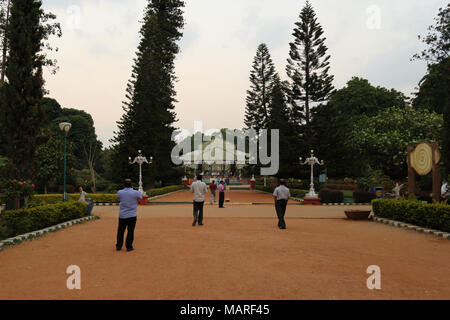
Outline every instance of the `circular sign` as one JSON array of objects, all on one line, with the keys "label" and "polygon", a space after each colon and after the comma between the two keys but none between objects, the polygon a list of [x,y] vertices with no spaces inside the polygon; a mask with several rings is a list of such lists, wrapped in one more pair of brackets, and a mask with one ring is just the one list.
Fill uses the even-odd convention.
[{"label": "circular sign", "polygon": [[415,150],[411,154],[411,165],[419,175],[424,176],[431,172],[433,165],[432,149],[430,145],[425,143],[422,143],[417,146]]}]

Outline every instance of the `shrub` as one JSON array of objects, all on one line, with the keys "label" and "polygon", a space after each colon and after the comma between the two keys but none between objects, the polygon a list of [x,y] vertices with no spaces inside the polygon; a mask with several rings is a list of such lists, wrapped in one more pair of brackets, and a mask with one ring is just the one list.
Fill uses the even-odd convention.
[{"label": "shrub", "polygon": [[366,191],[361,190],[357,190],[353,192],[354,203],[369,203],[376,198],[376,195],[374,193]]},{"label": "shrub", "polygon": [[373,206],[373,210],[376,216],[380,217],[412,224],[423,227],[440,230],[446,232],[450,232],[450,205],[445,203],[425,204],[418,201],[387,199],[377,199],[372,202]]},{"label": "shrub", "polygon": [[304,198],[305,196],[309,191],[309,190],[294,189],[290,189],[291,197],[298,198]]},{"label": "shrub", "polygon": [[[62,203],[62,194],[47,194],[43,195],[34,195],[29,203],[29,207],[36,207],[44,205]],[[69,195],[69,200],[73,198]]]},{"label": "shrub", "polygon": [[72,202],[61,203],[41,206],[32,208],[6,211],[0,215],[0,236],[3,239],[34,231],[49,227],[57,224],[76,219],[86,216],[87,208],[86,204],[79,202],[72,201]]},{"label": "shrub", "polygon": [[173,186],[169,186],[161,188],[149,189],[151,190],[146,191],[147,194],[150,198],[153,197],[166,194],[169,193],[185,189],[187,188],[183,185],[175,185]]},{"label": "shrub", "polygon": [[111,194],[113,193],[117,193],[121,188],[122,187],[118,184],[109,184],[106,190],[107,193]]},{"label": "shrub", "polygon": [[319,195],[320,198],[322,203],[342,203],[344,199],[344,195],[343,192],[326,188],[320,190]]},{"label": "shrub", "polygon": [[[62,203],[62,194],[52,194],[48,195],[35,195],[31,201],[29,207],[35,207],[43,205],[50,204]],[[99,193],[98,194],[88,193],[87,198],[91,199],[97,203],[118,203],[119,201],[117,198],[117,192],[115,193],[107,193],[103,194]],[[152,189],[147,191],[147,195],[150,197],[161,195],[176,191],[185,189],[185,187],[181,185],[177,186],[172,186],[156,189]],[[81,195],[79,193],[73,193],[69,195],[71,200],[77,201]]]}]

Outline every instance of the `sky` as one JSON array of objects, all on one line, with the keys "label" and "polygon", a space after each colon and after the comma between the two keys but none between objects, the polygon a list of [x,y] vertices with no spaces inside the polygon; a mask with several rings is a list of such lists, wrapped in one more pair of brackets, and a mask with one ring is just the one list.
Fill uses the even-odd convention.
[{"label": "sky", "polygon": [[[249,78],[252,62],[259,44],[267,43],[278,72],[283,80],[287,79],[285,70],[293,29],[306,0],[186,0],[184,37],[179,43],[181,51],[176,60],[177,122],[176,127],[193,131],[195,121],[202,121],[203,129],[242,128],[245,109],[245,97],[250,85]],[[48,96],[54,98],[64,107],[84,110],[93,116],[98,137],[107,147],[123,113],[122,105],[140,37],[139,32],[147,0],[43,0],[44,9],[55,14],[64,34],[61,38],[52,38],[51,43],[60,49],[49,56],[58,60],[59,71],[53,76],[48,69],[45,75]],[[428,26],[432,25],[439,9],[447,4],[447,0],[311,0],[320,24],[324,28],[325,43],[331,56],[331,73],[335,76],[334,85],[339,90],[354,76],[366,78],[374,85],[397,89],[409,97],[416,90],[417,85],[426,72],[426,63],[419,61],[410,61],[413,55],[426,47],[417,37],[426,34]]]}]

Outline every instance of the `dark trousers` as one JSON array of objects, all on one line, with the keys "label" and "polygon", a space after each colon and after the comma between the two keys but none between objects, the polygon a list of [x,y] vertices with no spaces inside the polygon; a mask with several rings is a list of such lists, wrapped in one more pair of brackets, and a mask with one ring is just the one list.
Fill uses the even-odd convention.
[{"label": "dark trousers", "polygon": [[225,199],[225,193],[223,192],[219,192],[219,208],[223,208]]},{"label": "dark trousers", "polygon": [[204,202],[195,202],[194,200],[193,207],[193,211],[194,219],[196,222],[197,220],[200,225],[203,224],[203,214]]},{"label": "dark trousers", "polygon": [[137,218],[135,217],[133,218],[123,219],[119,219],[119,223],[117,237],[117,242],[116,247],[118,248],[122,248],[124,240],[124,234],[126,229],[128,229],[126,240],[126,248],[129,249],[133,248],[134,235],[135,225],[136,227]]},{"label": "dark trousers", "polygon": [[277,201],[275,206],[277,215],[279,220],[278,227],[283,228],[287,227],[286,226],[285,219],[284,219],[286,211],[288,200],[277,200]]}]

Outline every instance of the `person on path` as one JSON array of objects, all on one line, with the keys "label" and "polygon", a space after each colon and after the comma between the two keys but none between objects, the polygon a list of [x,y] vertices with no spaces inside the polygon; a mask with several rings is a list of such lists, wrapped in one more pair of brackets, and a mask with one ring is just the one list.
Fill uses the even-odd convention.
[{"label": "person on path", "polygon": [[120,202],[119,217],[119,224],[118,228],[117,237],[116,250],[119,251],[122,249],[124,239],[124,235],[126,228],[127,230],[126,245],[127,251],[133,251],[134,231],[136,226],[137,218],[137,212],[138,200],[142,200],[143,196],[140,192],[133,189],[131,179],[125,180],[124,189],[118,191],[117,196]]},{"label": "person on path", "polygon": [[224,208],[225,194],[225,190],[224,181],[220,181],[220,183],[218,187],[219,195],[219,208]]},{"label": "person on path", "polygon": [[280,179],[280,186],[275,189],[273,194],[275,203],[275,207],[279,222],[278,223],[278,227],[283,230],[286,229],[286,224],[285,219],[284,219],[288,202],[288,201],[290,197],[290,192],[288,188],[287,188],[285,184],[286,184],[284,179]]},{"label": "person on path", "polygon": [[196,227],[197,221],[199,226],[203,226],[203,212],[205,199],[205,195],[208,191],[208,189],[206,185],[202,180],[202,176],[201,175],[197,176],[197,177],[196,181],[192,183],[191,187],[191,191],[194,195],[193,204],[193,209],[194,221],[192,225],[192,226]]},{"label": "person on path", "polygon": [[217,186],[214,179],[209,187],[210,191],[210,204],[212,205],[216,203],[216,194]]},{"label": "person on path", "polygon": [[87,215],[91,215],[94,204],[94,201],[91,199],[85,197],[89,194],[82,189],[81,185],[79,188],[80,196],[79,200],[77,201],[85,203],[88,205],[87,208]]}]

